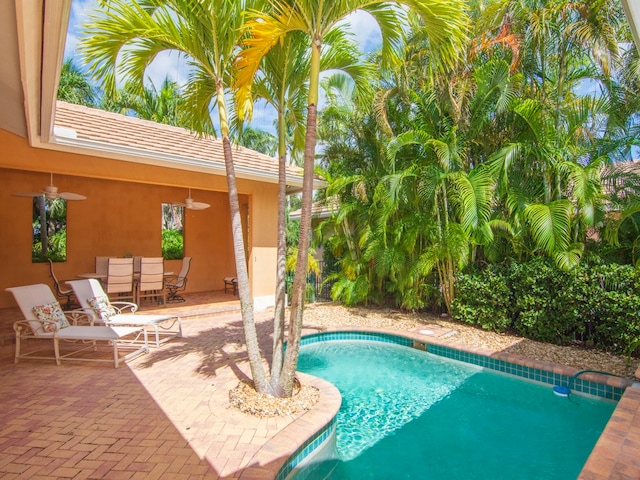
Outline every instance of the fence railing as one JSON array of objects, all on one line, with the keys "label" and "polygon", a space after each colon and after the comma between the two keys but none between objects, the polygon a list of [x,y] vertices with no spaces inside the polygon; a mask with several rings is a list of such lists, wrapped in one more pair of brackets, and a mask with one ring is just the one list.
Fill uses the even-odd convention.
[{"label": "fence railing", "polygon": [[[324,261],[319,262],[319,273],[311,272],[307,277],[307,295],[306,302],[314,302],[317,300],[331,300],[331,292],[332,282],[325,283]],[[290,294],[294,276],[293,272],[288,273],[286,278],[287,286],[287,292]]]}]

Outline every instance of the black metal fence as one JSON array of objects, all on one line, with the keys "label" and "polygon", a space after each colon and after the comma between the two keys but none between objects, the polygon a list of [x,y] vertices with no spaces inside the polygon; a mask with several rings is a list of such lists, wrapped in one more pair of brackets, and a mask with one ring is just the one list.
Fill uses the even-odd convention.
[{"label": "black metal fence", "polygon": [[[307,277],[307,296],[306,301],[312,303],[319,300],[327,301],[331,300],[331,289],[333,282],[326,282],[325,266],[323,261],[319,261],[319,273],[311,272]],[[293,283],[294,273],[289,271],[286,278],[287,294],[290,299],[290,296]]]}]

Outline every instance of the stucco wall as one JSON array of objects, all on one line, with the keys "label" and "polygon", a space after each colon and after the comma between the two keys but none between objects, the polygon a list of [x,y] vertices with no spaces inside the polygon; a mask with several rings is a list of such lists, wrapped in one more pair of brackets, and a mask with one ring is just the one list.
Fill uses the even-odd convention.
[{"label": "stucco wall", "polygon": [[[61,190],[87,195],[87,201],[68,201],[67,262],[55,264],[57,277],[64,279],[74,278],[77,273],[94,271],[95,255],[120,256],[126,255],[159,256],[161,252],[161,203],[183,202],[191,186],[194,200],[211,204],[211,208],[199,211],[185,210],[185,255],[193,257],[187,290],[193,292],[223,289],[223,277],[235,274],[228,201],[225,178],[199,172],[190,172],[82,155],[30,148],[25,140],[0,129],[0,273],[0,308],[15,306],[11,295],[4,291],[5,287],[34,283],[50,283],[47,264],[31,263],[31,231],[32,199],[14,196],[13,192],[40,190],[49,183],[49,172],[54,171],[54,184]],[[239,179],[240,202],[247,228],[251,283],[254,297],[274,295],[277,210],[277,185]],[[180,271],[180,260],[166,261],[166,270]]]}]

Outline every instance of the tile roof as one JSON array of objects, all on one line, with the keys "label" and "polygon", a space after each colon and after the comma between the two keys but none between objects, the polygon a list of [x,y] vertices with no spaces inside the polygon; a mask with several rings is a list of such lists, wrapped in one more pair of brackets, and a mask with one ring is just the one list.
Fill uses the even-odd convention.
[{"label": "tile roof", "polygon": [[[330,217],[339,210],[340,204],[337,196],[333,196],[312,203],[311,214],[312,218],[326,218]],[[290,212],[289,217],[292,220],[300,220],[301,216],[301,208]]]},{"label": "tile roof", "polygon": [[[56,110],[54,133],[56,143],[81,146],[98,150],[130,154],[132,158],[141,157],[162,162],[175,163],[174,168],[187,168],[191,166],[213,170],[225,175],[222,140],[211,137],[200,137],[185,129],[106,111],[58,101]],[[278,163],[277,159],[241,146],[234,146],[233,154],[237,178],[258,178],[271,183],[277,182],[278,172]],[[289,185],[301,186],[303,169],[289,165],[287,169],[287,181]]]}]

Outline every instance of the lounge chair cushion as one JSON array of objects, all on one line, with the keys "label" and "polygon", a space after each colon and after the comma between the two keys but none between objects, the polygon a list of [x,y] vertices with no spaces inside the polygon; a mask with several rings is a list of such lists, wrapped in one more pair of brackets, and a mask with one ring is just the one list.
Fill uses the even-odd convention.
[{"label": "lounge chair cushion", "polygon": [[87,301],[89,304],[95,311],[101,321],[106,322],[108,321],[110,317],[114,316],[116,312],[114,308],[110,303],[108,297],[104,296],[95,296],[97,297],[88,298]]},{"label": "lounge chair cushion", "polygon": [[[46,332],[52,332],[56,330],[56,323],[58,329],[69,327],[70,325],[58,301],[56,301],[51,303],[33,307],[33,313],[41,322],[47,322],[43,324],[43,330]],[[55,323],[48,323],[53,322]]]}]

